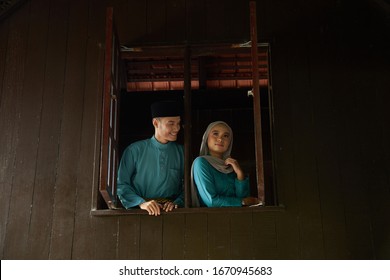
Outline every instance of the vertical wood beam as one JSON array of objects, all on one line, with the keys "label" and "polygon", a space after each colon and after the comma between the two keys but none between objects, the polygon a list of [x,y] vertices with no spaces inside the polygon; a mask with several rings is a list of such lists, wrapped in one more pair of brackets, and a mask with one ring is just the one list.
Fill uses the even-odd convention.
[{"label": "vertical wood beam", "polygon": [[113,207],[112,199],[107,190],[108,170],[108,165],[109,157],[108,159],[109,145],[109,137],[110,127],[109,122],[110,114],[111,88],[110,90],[111,84],[112,74],[111,70],[112,66],[112,50],[113,46],[112,42],[113,30],[113,8],[109,7],[106,11],[106,25],[105,56],[104,79],[103,105],[102,122],[102,136],[101,140],[102,142],[100,169],[100,183],[99,190],[102,196],[110,209]]},{"label": "vertical wood beam", "polygon": [[191,55],[190,48],[186,45],[184,53],[184,107],[185,111],[184,118],[184,131],[185,135],[184,148],[184,182],[185,204],[185,208],[190,207],[190,203],[191,199],[190,195],[191,175],[191,165],[192,161],[191,148],[191,132],[192,128],[191,115]]},{"label": "vertical wood beam", "polygon": [[258,53],[257,40],[257,30],[256,7],[256,2],[251,0],[250,5],[250,24],[251,46],[252,69],[253,89],[253,101],[254,119],[255,141],[256,168],[257,185],[258,193],[258,197],[260,198],[264,206],[265,201],[264,178],[264,171],[262,143],[261,116],[260,92],[259,87]]}]

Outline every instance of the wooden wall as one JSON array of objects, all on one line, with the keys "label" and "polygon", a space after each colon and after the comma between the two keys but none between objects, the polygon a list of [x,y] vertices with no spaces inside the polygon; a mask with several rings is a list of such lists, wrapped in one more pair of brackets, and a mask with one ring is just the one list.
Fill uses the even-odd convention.
[{"label": "wooden wall", "polygon": [[261,211],[235,211],[181,212],[152,217],[146,215],[92,216],[90,210],[96,198],[92,194],[98,183],[102,84],[103,72],[105,7],[113,4],[122,43],[144,44],[148,43],[245,41],[249,39],[248,0],[118,0],[114,1],[44,0],[30,0],[0,23],[0,259],[388,259],[390,255],[390,176],[389,131],[390,77],[389,28],[378,9],[366,1],[257,1],[259,40],[271,42],[274,106],[276,181],[281,209],[265,209]]}]

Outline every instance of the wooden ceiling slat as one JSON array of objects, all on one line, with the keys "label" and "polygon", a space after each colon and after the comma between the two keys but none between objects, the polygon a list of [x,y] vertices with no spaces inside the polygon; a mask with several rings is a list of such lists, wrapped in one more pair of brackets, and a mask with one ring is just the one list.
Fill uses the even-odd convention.
[{"label": "wooden ceiling slat", "polygon": [[[127,91],[139,91],[143,90],[147,91],[183,89],[184,83],[184,46],[177,46],[147,47],[141,47],[126,49],[122,50],[121,58],[125,61],[127,77]],[[233,88],[252,87],[252,60],[250,48],[239,48],[228,45],[204,46],[191,46],[191,75],[192,89],[197,89],[201,83],[202,87],[213,88]],[[260,86],[268,86],[268,45],[259,46],[258,65],[258,71],[260,82]],[[198,81],[202,78],[202,82]]]}]

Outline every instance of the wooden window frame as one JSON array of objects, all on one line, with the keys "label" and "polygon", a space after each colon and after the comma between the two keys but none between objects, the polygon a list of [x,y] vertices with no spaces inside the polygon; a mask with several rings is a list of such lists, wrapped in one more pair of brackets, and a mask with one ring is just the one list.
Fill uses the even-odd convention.
[{"label": "wooden window frame", "polygon": [[[147,214],[147,212],[139,209],[127,210],[118,205],[119,201],[116,194],[116,178],[119,161],[118,146],[119,106],[121,89],[125,87],[121,76],[122,68],[119,40],[115,28],[112,8],[107,8],[106,33],[104,84],[102,115],[102,123],[99,192],[109,209],[98,209],[94,206],[92,210],[93,215]],[[252,81],[253,88],[250,92],[253,97],[253,107],[255,138],[256,170],[256,179],[258,196],[265,207],[265,195],[262,139],[261,116],[258,53],[258,48],[266,46],[268,50],[267,68],[268,92],[269,97],[273,96],[271,92],[272,88],[270,70],[270,44],[257,44],[256,2],[250,2],[250,8],[251,37]],[[256,211],[266,207],[191,208],[190,201],[190,176],[192,152],[191,147],[191,57],[192,46],[175,46],[184,57],[184,109],[186,122],[184,132],[185,172],[184,176],[185,186],[185,207],[169,213],[208,212],[222,211],[227,212]],[[267,206],[267,210],[280,210],[279,206]],[[270,103],[270,113],[272,121],[272,108]],[[271,125],[271,144],[272,142],[272,123]]]},{"label": "wooden window frame", "polygon": [[106,32],[105,53],[104,76],[102,115],[100,170],[99,191],[106,204],[109,209],[113,209],[117,208],[117,198],[116,191],[117,181],[116,177],[119,163],[118,142],[119,112],[120,94],[123,83],[123,79],[121,74],[123,71],[120,58],[120,46],[119,41],[115,27],[113,15],[113,8],[108,8],[106,14]]}]

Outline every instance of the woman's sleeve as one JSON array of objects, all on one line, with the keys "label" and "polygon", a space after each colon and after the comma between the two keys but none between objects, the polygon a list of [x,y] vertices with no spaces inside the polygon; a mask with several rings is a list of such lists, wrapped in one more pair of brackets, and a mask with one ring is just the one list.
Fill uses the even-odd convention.
[{"label": "woman's sleeve", "polygon": [[208,163],[206,159],[198,157],[194,162],[194,168],[193,172],[194,180],[198,190],[199,195],[204,203],[207,207],[218,207],[237,206],[241,206],[241,198],[236,197],[232,197],[220,196],[217,190],[216,183],[213,173],[213,167]]},{"label": "woman's sleeve", "polygon": [[241,198],[248,197],[250,194],[249,177],[247,177],[243,180],[239,180],[236,178],[235,180],[235,184],[236,196]]}]

